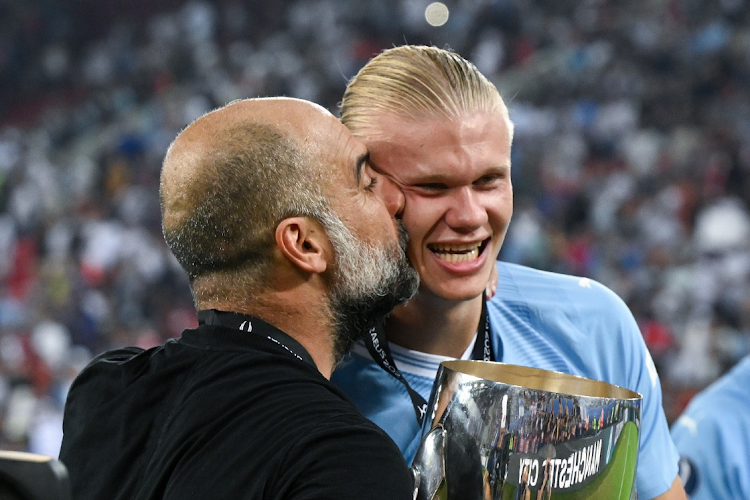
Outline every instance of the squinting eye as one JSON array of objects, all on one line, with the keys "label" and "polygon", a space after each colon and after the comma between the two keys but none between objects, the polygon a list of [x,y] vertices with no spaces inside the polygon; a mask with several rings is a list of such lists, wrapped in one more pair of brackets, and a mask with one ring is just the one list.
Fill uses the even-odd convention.
[{"label": "squinting eye", "polygon": [[369,181],[365,187],[365,189],[372,192],[374,188],[377,184],[378,180],[377,176],[372,176],[372,174],[369,178]]},{"label": "squinting eye", "polygon": [[429,191],[437,191],[444,190],[448,188],[445,184],[437,183],[423,183],[414,185],[414,187],[422,190]]},{"label": "squinting eye", "polygon": [[492,185],[496,183],[504,178],[504,176],[500,174],[494,174],[490,175],[484,176],[473,182],[477,186],[488,186]]}]

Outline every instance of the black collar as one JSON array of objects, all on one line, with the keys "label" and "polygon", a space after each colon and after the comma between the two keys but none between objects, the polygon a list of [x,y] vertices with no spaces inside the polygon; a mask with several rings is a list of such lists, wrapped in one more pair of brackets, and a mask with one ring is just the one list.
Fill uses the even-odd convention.
[{"label": "black collar", "polygon": [[198,312],[198,320],[200,325],[205,325],[222,326],[228,328],[259,335],[273,342],[301,361],[306,362],[317,368],[317,367],[312,357],[300,343],[292,337],[270,324],[258,318],[248,315],[240,313],[220,311],[213,309],[208,310],[203,310]]}]

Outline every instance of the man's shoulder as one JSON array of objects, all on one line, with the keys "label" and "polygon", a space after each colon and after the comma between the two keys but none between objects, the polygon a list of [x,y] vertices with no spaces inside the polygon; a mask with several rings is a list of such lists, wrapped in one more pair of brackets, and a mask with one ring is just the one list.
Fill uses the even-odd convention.
[{"label": "man's shoulder", "polygon": [[564,283],[568,281],[577,279],[575,276],[539,269],[519,264],[502,261],[497,261],[497,268],[500,273],[543,281]]},{"label": "man's shoulder", "polygon": [[[733,419],[741,420],[746,423],[742,425],[750,425],[750,355],[737,364],[733,369],[694,397],[686,409],[685,414],[694,417],[699,417],[707,420],[714,419],[722,425]],[[732,411],[719,412],[716,408],[732,409]]]},{"label": "man's shoulder", "polygon": [[68,399],[75,399],[83,391],[86,395],[94,394],[104,391],[106,387],[112,385],[115,392],[121,390],[121,381],[123,381],[123,375],[139,373],[143,368],[134,368],[137,363],[140,367],[144,366],[139,360],[148,358],[144,354],[147,350],[136,347],[123,347],[105,351],[95,356],[79,373],[72,384]]},{"label": "man's shoulder", "polygon": [[83,372],[100,366],[121,365],[144,353],[145,349],[137,347],[131,346],[129,347],[121,347],[105,351],[93,357],[82,371]]},{"label": "man's shoulder", "polygon": [[[543,271],[512,264],[498,265],[498,292],[487,305],[493,330],[501,337],[507,361],[519,364],[542,364],[544,368],[560,371],[571,371],[592,378],[600,378],[613,375],[613,367],[623,367],[623,363],[641,363],[641,361],[621,356],[622,346],[635,346],[643,340],[634,317],[623,301],[607,288],[593,280]],[[610,382],[632,388],[632,384],[615,377]],[[643,347],[638,349],[630,349],[626,352],[634,355],[645,352]],[[632,370],[620,370],[624,373],[632,373]]]},{"label": "man's shoulder", "polygon": [[555,308],[567,308],[572,304],[581,307],[597,309],[604,307],[622,308],[624,304],[621,298],[609,288],[601,283],[591,278],[564,274],[536,269],[527,266],[497,261],[498,281],[497,292],[490,302],[497,303],[524,303],[532,307]]},{"label": "man's shoulder", "polygon": [[[750,391],[748,382],[736,372],[732,372],[694,397],[684,412],[673,424],[671,430],[671,437],[681,456],[680,465],[680,475],[685,483],[685,490],[695,498],[712,498],[710,494],[717,494],[711,489],[717,486],[728,489],[720,497],[725,498],[748,498],[746,493],[750,485],[746,476],[727,474],[728,471],[746,470],[750,453],[750,440],[742,438],[750,427]],[[745,363],[744,370],[750,369],[750,363]]]},{"label": "man's shoulder", "polygon": [[529,288],[540,285],[576,289],[580,288],[587,289],[596,289],[609,290],[605,285],[593,279],[587,277],[571,275],[533,268],[528,266],[506,262],[498,261],[497,265],[499,277],[499,282],[504,276],[518,281],[517,285],[525,288]]}]

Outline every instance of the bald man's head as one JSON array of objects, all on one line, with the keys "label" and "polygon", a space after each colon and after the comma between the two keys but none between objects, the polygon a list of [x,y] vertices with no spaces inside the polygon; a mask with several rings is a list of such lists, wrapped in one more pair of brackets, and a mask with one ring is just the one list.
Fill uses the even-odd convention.
[{"label": "bald man's head", "polygon": [[161,176],[160,191],[164,236],[170,248],[192,280],[213,273],[232,273],[239,270],[260,280],[265,279],[273,253],[275,228],[280,221],[290,216],[305,215],[317,218],[327,210],[320,152],[326,146],[317,140],[321,128],[341,126],[335,117],[322,108],[306,101],[282,98],[267,98],[238,101],[207,114],[192,123],[175,139],[164,160]]},{"label": "bald man's head", "polygon": [[368,162],[367,149],[331,113],[306,101],[276,98],[239,101],[203,116],[184,130],[169,149],[163,165],[160,189],[164,236],[174,255],[190,276],[194,298],[198,309],[214,308],[287,317],[294,313],[280,307],[278,300],[296,307],[306,300],[310,310],[322,315],[333,336],[334,359],[340,357],[350,344],[398,304],[411,297],[418,287],[418,274],[407,264],[405,234],[398,230],[395,217],[403,210],[404,194],[387,179],[377,182],[378,176]]}]

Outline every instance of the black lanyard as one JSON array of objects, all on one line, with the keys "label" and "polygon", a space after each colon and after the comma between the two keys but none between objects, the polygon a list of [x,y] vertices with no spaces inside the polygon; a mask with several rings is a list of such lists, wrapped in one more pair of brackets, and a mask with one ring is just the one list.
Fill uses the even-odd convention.
[{"label": "black lanyard", "polygon": [[272,325],[258,318],[251,316],[239,313],[219,311],[214,309],[198,311],[198,316],[199,324],[221,326],[250,333],[250,332],[264,337],[276,344],[301,361],[306,362],[317,368],[316,364],[310,355],[300,343],[290,336]]},{"label": "black lanyard", "polygon": [[[365,338],[365,343],[372,358],[386,371],[404,385],[411,399],[417,420],[421,428],[427,408],[427,402],[419,393],[412,388],[397,367],[391,353],[385,333],[384,324],[380,323],[369,331]],[[472,353],[472,360],[495,361],[491,339],[490,326],[485,297],[483,294],[482,310],[479,325],[483,335],[478,332]]]}]

